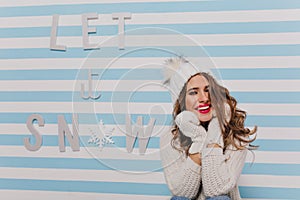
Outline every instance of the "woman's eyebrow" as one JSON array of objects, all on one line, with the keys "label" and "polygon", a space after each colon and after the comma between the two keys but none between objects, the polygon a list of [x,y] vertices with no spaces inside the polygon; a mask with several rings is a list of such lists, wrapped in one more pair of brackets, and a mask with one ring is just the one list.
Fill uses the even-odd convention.
[{"label": "woman's eyebrow", "polygon": [[198,87],[194,87],[187,90],[189,91],[194,90],[198,90],[200,88]]},{"label": "woman's eyebrow", "polygon": [[[193,87],[189,89],[186,91],[196,90],[200,89],[198,88],[200,87]],[[210,88],[209,87],[209,85],[207,85],[203,88],[206,89]]]}]

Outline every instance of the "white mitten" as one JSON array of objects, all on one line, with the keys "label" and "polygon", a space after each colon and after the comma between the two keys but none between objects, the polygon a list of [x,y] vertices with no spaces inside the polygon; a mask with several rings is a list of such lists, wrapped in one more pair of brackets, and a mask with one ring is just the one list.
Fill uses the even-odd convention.
[{"label": "white mitten", "polygon": [[[206,142],[207,145],[211,144],[215,144],[219,145],[219,147],[223,148],[224,146],[224,144],[222,130],[219,124],[219,121],[216,115],[215,110],[213,110],[213,116],[209,124],[207,134],[208,134]],[[225,108],[225,116],[222,118],[227,122],[229,122],[231,117],[231,115],[230,106],[226,103],[224,104]]]},{"label": "white mitten", "polygon": [[207,138],[205,143],[208,145],[212,144],[216,144],[220,146],[219,147],[223,149],[224,145],[223,138],[223,136],[221,128],[219,124],[219,121],[217,117],[213,117],[210,122],[208,128],[207,134]]},{"label": "white mitten", "polygon": [[193,112],[189,111],[184,111],[182,112],[176,116],[175,122],[179,128],[182,133],[186,136],[191,138],[192,142],[193,142],[189,150],[189,153],[192,154],[198,153],[202,151],[207,134],[205,129],[200,124],[200,122],[197,116]]}]

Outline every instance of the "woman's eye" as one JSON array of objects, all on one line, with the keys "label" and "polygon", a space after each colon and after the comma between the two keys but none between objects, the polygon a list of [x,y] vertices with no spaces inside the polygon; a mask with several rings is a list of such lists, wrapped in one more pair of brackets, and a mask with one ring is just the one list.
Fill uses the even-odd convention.
[{"label": "woman's eye", "polygon": [[198,93],[195,91],[191,91],[190,90],[189,95],[196,95]]}]

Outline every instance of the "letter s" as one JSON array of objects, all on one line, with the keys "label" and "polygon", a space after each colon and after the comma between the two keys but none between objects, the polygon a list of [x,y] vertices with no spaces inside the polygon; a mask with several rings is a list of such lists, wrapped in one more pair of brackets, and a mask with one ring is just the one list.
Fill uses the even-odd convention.
[{"label": "letter s", "polygon": [[27,150],[31,151],[35,151],[39,150],[42,145],[42,135],[40,135],[38,131],[34,128],[33,123],[36,119],[38,122],[39,127],[44,126],[44,120],[42,116],[38,114],[33,114],[29,116],[27,120],[27,127],[28,129],[32,134],[35,137],[36,141],[34,145],[33,146],[30,142],[30,137],[24,138],[24,145]]}]

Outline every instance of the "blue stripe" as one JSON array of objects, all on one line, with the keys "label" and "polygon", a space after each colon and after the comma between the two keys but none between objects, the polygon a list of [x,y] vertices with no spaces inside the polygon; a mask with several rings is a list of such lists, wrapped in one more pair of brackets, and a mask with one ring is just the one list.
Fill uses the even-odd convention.
[{"label": "blue stripe", "polygon": [[240,193],[242,198],[252,198],[256,199],[260,198],[275,199],[297,199],[300,195],[300,188],[283,188],[263,187],[250,187],[240,186],[239,189],[240,189]]},{"label": "blue stripe", "polygon": [[[27,92],[21,91],[23,92],[0,92],[0,102],[94,102],[90,100],[83,100],[81,97],[79,92],[75,92],[51,91],[33,91]],[[115,103],[120,102],[128,102],[161,103],[171,103],[171,98],[169,92],[107,92],[109,91],[102,92],[100,91],[101,96],[96,102],[111,102]],[[234,96],[239,103],[264,103],[269,104],[273,103],[284,104],[300,104],[300,92],[231,92],[231,95]]]},{"label": "blue stripe", "polygon": [[[167,24],[125,25],[126,31],[125,35],[146,35],[169,34],[178,34],[177,32],[184,34],[236,34],[259,33],[271,33],[294,32],[300,32],[300,21],[276,21],[274,22],[234,22],[212,23],[203,23],[181,24]],[[50,37],[51,27],[25,27],[23,28],[0,28],[0,38],[11,38],[18,37],[22,38],[33,37]],[[58,37],[65,36],[63,37],[72,36],[82,36],[82,26],[59,26],[57,34]],[[92,27],[96,27],[97,32],[89,35],[91,36],[113,36],[118,34],[118,29],[117,25],[101,25]],[[158,31],[154,31],[156,27]]]},{"label": "blue stripe", "polygon": [[88,181],[82,181],[48,180],[42,180],[20,179],[8,179],[0,178],[0,190],[6,189],[11,190],[33,190],[54,191],[77,192],[102,193],[125,194],[150,195],[170,195],[170,192],[165,184],[139,183],[117,182],[110,182]]},{"label": "blue stripe", "polygon": [[67,169],[73,169],[96,170],[110,170],[133,171],[138,171],[147,172],[162,171],[161,162],[160,160],[142,160],[143,156],[137,155],[136,154],[137,160],[132,160],[110,159],[101,159],[93,158],[89,159],[79,158],[46,158],[24,157],[0,157],[0,167],[11,167],[32,168],[44,168]]},{"label": "blue stripe", "polygon": [[[154,195],[171,196],[170,192],[165,184],[137,183],[108,182],[88,181],[67,181],[45,180],[19,179],[0,179],[1,190],[7,189],[10,190],[33,190],[54,191],[77,192],[104,193],[128,194],[145,195]],[[300,188],[283,188],[261,187],[252,187],[240,186],[239,188],[242,198],[257,198],[280,199],[294,199],[300,195]]]},{"label": "blue stripe", "polygon": [[[256,125],[260,127],[300,127],[300,116],[274,116],[248,115],[246,121],[246,126],[254,126]],[[78,114],[79,118],[79,124],[93,124],[99,122],[101,118],[106,124],[116,124],[121,125],[125,124],[125,114],[105,114],[82,113]],[[154,114],[150,115],[144,114],[131,114],[133,120],[136,121],[137,116],[142,116],[145,124],[148,123],[150,117],[156,119],[155,125],[170,125],[172,120],[171,114]],[[30,115],[35,113],[0,113],[0,123],[25,123]],[[68,123],[71,123],[71,118],[72,114],[68,113],[41,113],[46,123],[55,124],[57,123],[57,115],[64,115]]]},{"label": "blue stripe", "polygon": [[[111,170],[134,171],[152,172],[154,171],[158,172],[162,172],[162,166],[160,160],[143,160],[143,156],[139,155],[136,155],[136,160],[107,159],[99,159],[99,160],[91,158],[92,159],[76,158],[47,158],[25,157],[0,157],[0,167],[30,168],[44,168],[67,169],[97,170]],[[286,176],[299,176],[299,164],[269,164],[255,163],[251,165],[251,163],[245,163],[242,173],[245,174],[277,175]],[[34,152],[31,153],[34,155]]]},{"label": "blue stripe", "polygon": [[[95,124],[99,122],[101,118],[105,124],[119,124],[117,125],[125,124],[125,119],[126,115],[124,114],[109,114],[103,113],[105,114],[84,113],[81,113],[79,114],[78,115],[79,119],[78,120],[80,124]],[[157,114],[148,115],[144,114],[131,114],[132,123],[136,122],[136,120],[138,116],[142,116],[143,118],[144,125],[148,124],[150,117],[156,119],[155,124],[156,125],[168,125],[171,123],[172,119],[171,115]],[[26,122],[28,117],[34,113],[0,113],[0,123],[24,123]],[[71,124],[72,122],[72,114],[70,113],[49,113],[45,114],[41,114],[44,119],[46,124],[48,123],[51,124],[56,124],[57,122],[57,116],[59,115],[63,115],[68,123]]]},{"label": "blue stripe", "polygon": [[243,169],[242,174],[252,174],[269,175],[288,176],[300,176],[300,164],[277,164],[271,163],[273,164],[267,163],[245,163],[245,165]]},{"label": "blue stripe", "polygon": [[[153,50],[146,49],[138,51],[135,51],[139,48],[130,47],[125,50],[119,50],[118,47],[104,47],[99,50],[92,50],[94,51],[86,50],[86,51],[81,48],[68,48],[66,52],[56,51],[52,51],[47,48],[39,48],[29,49],[31,48],[23,49],[0,49],[0,59],[14,59],[21,58],[19,59],[32,58],[88,58],[89,53],[93,52],[95,56],[96,53],[101,59],[106,57],[111,58],[116,58],[121,56],[124,57],[171,57],[175,55],[159,49]],[[173,48],[168,48],[169,49],[171,50]]]},{"label": "blue stripe", "polygon": [[259,127],[288,127],[292,128],[293,127],[300,127],[300,116],[267,116],[249,115],[246,120],[246,125],[249,126],[253,126],[257,125]]},{"label": "blue stripe", "polygon": [[29,16],[41,16],[57,14],[64,15],[82,14],[87,13],[95,12],[101,14],[107,14],[119,12],[146,13],[150,13],[173,12],[189,12],[212,11],[223,11],[246,10],[255,10],[278,9],[293,9],[300,8],[300,3],[296,0],[288,0],[284,1],[278,0],[265,0],[263,1],[259,0],[245,1],[233,0],[228,1],[206,1],[176,2],[157,2],[137,3],[133,3],[91,4],[67,5],[28,6],[24,7],[6,7],[0,8],[0,17]]},{"label": "blue stripe", "polygon": [[[300,152],[300,140],[286,140],[288,139],[282,140],[263,139],[258,139],[253,142],[254,145],[259,145],[259,150],[262,151],[287,151]],[[276,134],[275,132],[274,134]],[[298,169],[300,169],[299,167]]]},{"label": "blue stripe", "polygon": [[[116,47],[104,47],[99,50],[94,50],[93,58],[109,58],[126,57],[130,58],[139,57],[174,57],[174,55],[179,54],[191,57],[209,56],[216,57],[222,57],[267,56],[300,56],[300,44],[292,44],[290,45],[243,45],[235,46],[209,46],[199,47],[192,46],[188,47],[182,46],[156,46],[152,48],[144,47],[127,47],[126,50],[120,50]],[[41,58],[90,58],[92,57],[87,55],[92,51],[86,51],[81,48],[68,48],[66,52],[56,51],[52,51],[47,48],[28,48],[24,49],[0,49],[0,59],[18,59]],[[203,53],[203,48],[208,53]]]},{"label": "blue stripe", "polygon": [[294,104],[300,103],[300,93],[298,92],[231,92],[231,95],[235,97],[239,103],[265,103],[269,104],[274,103],[279,103]]},{"label": "blue stripe", "polygon": [[[87,181],[65,181],[43,180],[21,179],[0,179],[1,190],[7,189],[10,190],[31,190],[54,191],[77,192],[104,193],[126,194],[147,195],[154,195],[171,196],[170,192],[168,189],[166,184],[136,183],[109,182]],[[300,195],[300,188],[283,188],[261,187],[250,187],[240,186],[239,188],[242,198],[257,198],[280,199],[294,199]]]},{"label": "blue stripe", "polygon": [[[45,70],[1,70],[0,76],[0,80],[88,80],[88,69],[82,69],[78,70],[76,69],[49,69]],[[98,74],[97,78],[94,78],[94,80],[162,80],[162,76],[161,69],[112,69],[106,68],[108,69],[92,69],[92,74]],[[300,80],[300,75],[299,78]]]},{"label": "blue stripe", "polygon": [[[283,151],[296,152],[300,151],[300,140],[286,140],[258,139],[252,144],[259,145],[259,151]],[[23,146],[23,139],[29,137],[31,138],[33,145],[35,142],[34,138],[30,135],[10,135],[0,134],[0,145],[12,145]],[[58,146],[58,135],[47,135],[43,137],[43,146]],[[114,144],[104,146],[111,147],[115,147],[126,148],[126,136],[113,136]],[[159,148],[159,137],[151,137],[148,144],[147,148]],[[89,136],[80,136],[81,144],[82,147],[91,147],[96,145],[88,144]],[[134,148],[138,148],[138,138],[135,142]],[[68,141],[65,145],[69,146]]]},{"label": "blue stripe", "polygon": [[285,80],[296,80],[300,79],[300,68],[265,68],[251,69],[241,68],[239,69],[213,69],[211,70],[215,73],[213,74],[219,74],[222,80]]},{"label": "blue stripe", "polygon": [[[9,135],[1,134],[0,137],[0,145],[11,145],[22,146],[24,145],[23,140],[25,138],[29,137],[32,144],[36,143],[35,142],[35,137],[32,137],[32,135]],[[58,146],[58,134],[56,135],[42,135],[44,133],[40,133],[43,138],[43,142],[42,146]],[[113,136],[112,138],[114,142],[114,144],[105,144],[105,147],[113,147],[126,148],[126,137],[124,136]],[[149,144],[148,142],[147,148],[159,148],[159,138],[157,137],[150,137],[149,140]],[[90,137],[91,136],[81,136],[79,137],[81,142],[80,146],[83,147],[96,147],[96,145],[87,143]],[[139,146],[138,142],[138,138],[137,138],[134,145],[134,148],[138,148]],[[67,138],[65,138],[66,144],[66,146],[70,146],[68,142]]]},{"label": "blue stripe", "polygon": [[[223,80],[290,80],[300,80],[300,68],[265,68],[251,69],[247,68],[235,69],[223,69],[211,68],[214,75]],[[87,80],[88,74],[88,69],[82,69],[78,70],[76,69],[49,69],[45,70],[1,70],[0,76],[0,80]],[[162,69],[156,68],[142,69],[112,69],[109,68],[105,69],[93,69],[92,72],[98,74],[97,80],[162,80]]]},{"label": "blue stripe", "polygon": [[[91,100],[86,100],[82,99],[79,92],[65,92],[59,91],[55,92],[51,91],[46,92],[42,91],[33,91],[31,92],[0,92],[0,102],[58,102],[94,102]],[[100,92],[101,96],[96,102],[154,102],[152,103],[158,102],[162,103],[163,102],[168,103],[166,102],[171,102],[171,98],[168,92]]]}]

